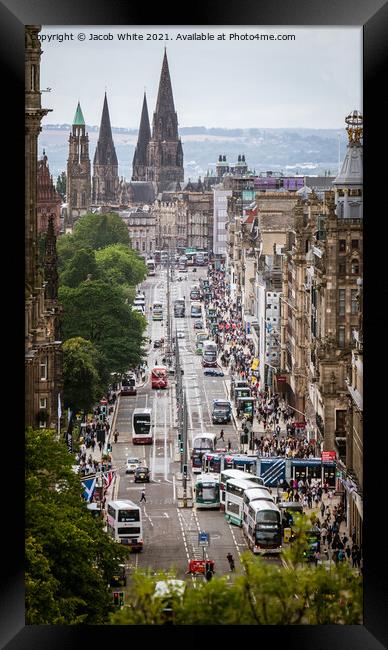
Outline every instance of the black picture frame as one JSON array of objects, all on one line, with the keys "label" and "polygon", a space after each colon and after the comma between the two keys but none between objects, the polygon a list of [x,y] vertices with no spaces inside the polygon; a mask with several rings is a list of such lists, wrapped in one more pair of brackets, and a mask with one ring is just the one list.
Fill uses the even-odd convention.
[{"label": "black picture frame", "polygon": [[[365,243],[364,277],[365,341],[364,370],[365,374],[364,411],[367,415],[365,439],[364,518],[364,626],[306,626],[283,628],[194,630],[196,642],[230,642],[234,635],[262,646],[263,638],[273,647],[353,650],[380,649],[387,643],[387,588],[382,571],[386,552],[383,532],[385,519],[384,493],[386,472],[384,464],[385,436],[384,410],[386,361],[387,352],[384,343],[384,321],[381,311],[384,296],[383,275],[385,220],[384,178],[385,168],[376,162],[386,134],[387,98],[387,60],[388,6],[384,0],[297,0],[290,2],[275,0],[266,4],[247,0],[228,4],[218,1],[190,6],[187,17],[167,9],[162,3],[154,9],[120,1],[86,0],[82,2],[51,0],[4,0],[0,6],[0,56],[3,63],[2,84],[2,102],[6,109],[2,132],[6,178],[2,188],[4,203],[8,207],[4,215],[3,260],[7,249],[12,254],[3,273],[7,312],[5,321],[13,343],[3,336],[3,349],[12,349],[11,361],[4,361],[6,384],[4,393],[3,468],[3,511],[2,540],[5,545],[3,552],[0,609],[0,646],[8,649],[81,648],[123,641],[128,644],[139,638],[148,643],[154,635],[156,643],[170,643],[173,638],[190,639],[185,629],[160,628],[154,629],[142,627],[136,630],[113,626],[79,627],[25,626],[23,573],[24,545],[23,527],[24,509],[23,461],[24,455],[24,417],[20,405],[23,393],[23,333],[24,303],[17,296],[23,296],[23,253],[24,229],[21,216],[24,211],[24,24],[57,25],[226,25],[364,26],[364,139],[365,161],[364,187]],[[16,295],[15,307],[7,308]],[[9,190],[16,179],[15,191]],[[374,370],[374,360],[379,362]]]}]

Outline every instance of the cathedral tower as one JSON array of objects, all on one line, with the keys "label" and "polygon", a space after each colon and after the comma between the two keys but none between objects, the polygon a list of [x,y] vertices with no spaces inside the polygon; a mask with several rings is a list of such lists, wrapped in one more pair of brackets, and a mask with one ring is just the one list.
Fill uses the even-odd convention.
[{"label": "cathedral tower", "polygon": [[113,141],[106,93],[105,93],[99,136],[94,156],[93,167],[92,204],[96,206],[99,205],[116,205],[118,197],[118,188],[119,182],[117,157]]},{"label": "cathedral tower", "polygon": [[160,80],[156,107],[153,117],[152,137],[147,148],[147,165],[146,180],[155,181],[159,191],[180,189],[180,183],[184,181],[183,158],[183,153],[181,141],[178,135],[178,122],[175,110],[167,56],[165,50]]},{"label": "cathedral tower", "polygon": [[146,181],[147,156],[147,148],[151,137],[151,133],[148,112],[146,97],[145,92],[144,97],[137,145],[135,151],[133,161],[133,168],[132,181]]},{"label": "cathedral tower", "polygon": [[69,154],[67,164],[67,180],[68,226],[72,227],[75,221],[81,216],[89,212],[91,203],[91,176],[89,152],[89,141],[81,108],[79,101],[78,104],[72,126],[72,131],[69,137]]}]

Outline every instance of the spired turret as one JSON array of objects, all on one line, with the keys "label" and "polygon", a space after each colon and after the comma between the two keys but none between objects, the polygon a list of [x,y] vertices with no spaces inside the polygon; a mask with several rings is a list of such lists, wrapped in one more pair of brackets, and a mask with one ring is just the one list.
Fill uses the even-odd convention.
[{"label": "spired turret", "polygon": [[363,216],[363,148],[362,144],[363,120],[361,113],[355,110],[344,119],[347,124],[348,142],[346,153],[340,172],[333,182],[335,193],[336,213],[339,218],[357,218],[361,219]]},{"label": "spired turret", "polygon": [[94,157],[93,166],[93,178],[92,201],[92,205],[115,205],[118,199],[118,188],[119,184],[118,169],[118,162],[112,135],[109,111],[106,92],[105,92],[99,135]]},{"label": "spired turret", "polygon": [[143,103],[140,123],[137,146],[136,147],[133,159],[133,168],[132,181],[142,181],[146,180],[147,158],[147,150],[149,142],[151,138],[151,134],[146,97],[146,93],[144,93]]},{"label": "spired turret", "polygon": [[78,102],[72,126],[72,130],[69,136],[69,152],[67,164],[67,195],[68,209],[67,214],[68,222],[66,225],[71,228],[78,217],[89,212],[90,208],[91,194],[91,174],[89,152],[89,139],[86,130],[85,122],[80,103]]}]

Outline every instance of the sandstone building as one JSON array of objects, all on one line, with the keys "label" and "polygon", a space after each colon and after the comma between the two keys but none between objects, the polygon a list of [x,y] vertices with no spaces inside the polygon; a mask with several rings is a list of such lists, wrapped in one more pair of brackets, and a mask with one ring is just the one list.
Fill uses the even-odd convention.
[{"label": "sandstone building", "polygon": [[72,130],[69,137],[69,152],[67,164],[67,223],[64,225],[71,228],[79,217],[90,212],[91,200],[91,170],[89,154],[89,140],[81,107],[79,101],[78,104],[72,126]]}]

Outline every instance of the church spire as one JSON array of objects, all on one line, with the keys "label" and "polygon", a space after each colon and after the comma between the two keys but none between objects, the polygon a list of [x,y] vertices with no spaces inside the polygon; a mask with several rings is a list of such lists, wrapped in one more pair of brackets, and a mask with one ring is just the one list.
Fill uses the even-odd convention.
[{"label": "church spire", "polygon": [[151,137],[151,133],[147,106],[146,93],[144,93],[143,103],[137,144],[134,155],[133,162],[133,171],[132,180],[145,180],[145,170],[147,162],[147,147]]},{"label": "church spire", "polygon": [[99,136],[94,158],[94,165],[117,165],[118,163],[117,157],[113,141],[107,98],[106,91],[105,93],[100,127]]},{"label": "church spire", "polygon": [[170,76],[166,50],[165,49],[160,79],[156,107],[153,118],[153,130],[152,137],[161,140],[174,140],[178,138],[178,129],[177,116],[175,110]]}]

